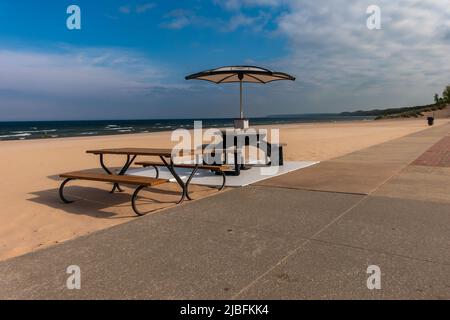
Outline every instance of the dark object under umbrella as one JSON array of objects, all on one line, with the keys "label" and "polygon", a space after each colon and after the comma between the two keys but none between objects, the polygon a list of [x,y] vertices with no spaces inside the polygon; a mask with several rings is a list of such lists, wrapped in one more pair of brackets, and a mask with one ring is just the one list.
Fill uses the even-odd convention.
[{"label": "dark object under umbrella", "polygon": [[295,77],[285,73],[279,72],[275,72],[262,68],[254,66],[229,66],[227,67],[222,67],[215,69],[204,71],[187,76],[185,80],[203,80],[212,82],[217,84],[226,83],[240,83],[240,118],[238,119],[239,127],[244,127],[243,96],[243,82],[263,84],[269,83],[274,81],[287,80],[295,81]]}]

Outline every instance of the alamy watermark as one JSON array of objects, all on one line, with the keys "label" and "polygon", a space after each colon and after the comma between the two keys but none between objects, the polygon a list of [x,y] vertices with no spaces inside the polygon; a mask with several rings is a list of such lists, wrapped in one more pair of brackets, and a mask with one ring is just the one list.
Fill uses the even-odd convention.
[{"label": "alamy watermark", "polygon": [[67,19],[66,21],[66,25],[69,30],[81,30],[81,10],[79,6],[77,5],[71,5],[67,7],[66,13],[70,15]]},{"label": "alamy watermark", "polygon": [[70,275],[67,279],[66,281],[66,285],[67,289],[72,290],[80,290],[81,288],[81,270],[79,266],[77,265],[71,265],[67,267],[66,272],[66,273]]},{"label": "alamy watermark", "polygon": [[367,19],[366,25],[369,30],[380,30],[382,29],[381,20],[381,10],[379,6],[375,5],[371,5],[366,9],[366,14],[370,16]]},{"label": "alamy watermark", "polygon": [[367,278],[367,288],[370,290],[380,290],[381,288],[381,270],[379,266],[375,265],[370,265],[367,269],[366,273],[371,275]]}]

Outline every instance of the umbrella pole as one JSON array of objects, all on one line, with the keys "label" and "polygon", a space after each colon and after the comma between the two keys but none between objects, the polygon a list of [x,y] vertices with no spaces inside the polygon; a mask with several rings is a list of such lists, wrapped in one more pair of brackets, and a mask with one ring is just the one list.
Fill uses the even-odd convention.
[{"label": "umbrella pole", "polygon": [[244,118],[243,107],[243,82],[241,79],[240,84],[240,119],[243,119]]}]

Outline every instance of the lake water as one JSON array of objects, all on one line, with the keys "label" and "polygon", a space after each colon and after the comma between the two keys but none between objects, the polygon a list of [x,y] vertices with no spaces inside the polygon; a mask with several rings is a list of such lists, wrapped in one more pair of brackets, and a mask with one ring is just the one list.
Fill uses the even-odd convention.
[{"label": "lake water", "polygon": [[[190,129],[193,128],[195,120],[203,120],[203,128],[226,127],[233,127],[233,119],[178,119],[176,120],[106,120],[84,121],[43,121],[29,122],[0,122],[0,140],[21,140],[51,138],[109,135],[165,131],[169,131],[180,128]],[[297,123],[349,121],[360,120],[372,120],[374,117],[353,117],[334,115],[327,115],[307,115],[295,117],[265,118],[258,118],[250,119],[250,125],[263,125]]]}]

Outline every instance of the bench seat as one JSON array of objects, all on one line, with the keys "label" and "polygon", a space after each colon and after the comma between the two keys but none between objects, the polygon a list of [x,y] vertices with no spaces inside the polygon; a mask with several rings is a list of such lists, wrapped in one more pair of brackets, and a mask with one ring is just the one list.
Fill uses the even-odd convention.
[{"label": "bench seat", "polygon": [[168,182],[168,179],[159,179],[148,177],[135,176],[119,175],[111,175],[104,173],[98,173],[82,171],[77,171],[75,172],[65,173],[60,175],[60,177],[68,179],[88,180],[92,181],[107,182],[125,184],[145,186],[154,186]]},{"label": "bench seat", "polygon": [[[137,208],[135,203],[139,192],[146,187],[151,187],[163,184],[170,180],[164,179],[160,179],[148,177],[119,175],[112,175],[105,173],[100,173],[84,171],[75,171],[77,172],[72,172],[61,174],[60,173],[60,177],[65,179],[61,184],[59,191],[59,195],[61,199],[64,203],[71,203],[75,201],[65,199],[63,191],[65,186],[69,181],[75,180],[83,180],[104,182],[108,182],[116,184],[123,184],[134,185],[138,186],[134,192],[131,199],[131,204],[133,209],[136,214],[140,216],[144,215]],[[183,190],[183,195],[179,203],[183,200],[185,194]]]},{"label": "bench seat", "polygon": [[[221,191],[225,188],[226,182],[226,172],[232,172],[233,168],[228,165],[207,165],[201,164],[203,165],[189,164],[174,164],[173,167],[176,168],[182,168],[193,169],[187,181],[186,186],[186,191],[188,199],[192,200],[189,194],[188,188],[191,181],[195,174],[198,169],[203,170],[209,170],[217,174],[222,176],[222,185],[217,186],[219,191]],[[160,177],[159,176],[159,167],[166,167],[166,164],[156,161],[139,161],[134,163],[137,165],[140,165],[144,167],[153,167],[156,172],[156,178]]]},{"label": "bench seat", "polygon": [[[208,165],[200,164],[202,165],[198,165],[198,169],[202,169],[207,170],[220,172],[218,171],[228,171],[232,170],[231,166],[225,165]],[[140,162],[135,162],[136,165],[140,165],[146,167],[151,166],[155,166],[159,167],[162,166],[166,166],[163,163],[155,161],[138,161]],[[194,169],[197,165],[193,164],[174,164],[173,167]]]}]

